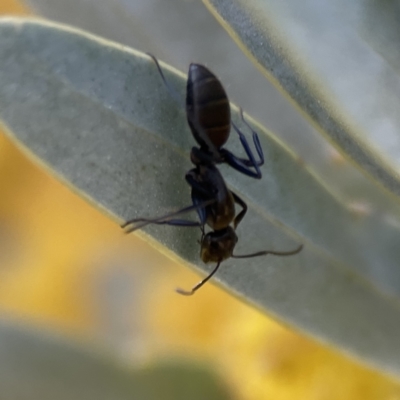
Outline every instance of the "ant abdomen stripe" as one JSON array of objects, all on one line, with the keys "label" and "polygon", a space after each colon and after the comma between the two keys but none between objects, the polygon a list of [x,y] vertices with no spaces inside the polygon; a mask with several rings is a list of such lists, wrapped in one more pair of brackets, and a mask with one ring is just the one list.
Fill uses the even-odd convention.
[{"label": "ant abdomen stripe", "polygon": [[207,128],[207,132],[213,134],[218,134],[216,133],[224,132],[230,129],[230,125],[229,124],[227,125],[219,126],[217,127],[215,126]]},{"label": "ant abdomen stripe", "polygon": [[195,81],[192,88],[193,94],[193,98],[196,98],[196,103],[201,104],[206,104],[209,102],[220,101],[225,100],[228,105],[227,96],[225,91],[219,81],[215,78],[211,78],[206,80],[199,83]]},{"label": "ant abdomen stripe", "polygon": [[227,98],[226,93],[222,85],[215,75],[205,67],[199,64],[191,64],[189,68],[189,74],[187,84],[187,93],[191,95],[187,97],[195,98],[197,102],[202,103],[223,98]]}]

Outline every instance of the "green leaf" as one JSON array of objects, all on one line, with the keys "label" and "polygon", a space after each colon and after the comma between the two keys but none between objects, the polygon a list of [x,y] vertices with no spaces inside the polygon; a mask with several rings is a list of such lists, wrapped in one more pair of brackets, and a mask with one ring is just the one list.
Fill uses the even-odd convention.
[{"label": "green leaf", "polygon": [[[3,19],[0,24],[0,117],[9,134],[32,156],[65,182],[119,222],[129,218],[157,216],[190,204],[190,191],[182,177],[190,167],[189,152],[194,143],[187,125],[183,107],[171,99],[151,59],[146,55],[63,26],[26,20]],[[400,371],[400,308],[398,300],[400,289],[400,271],[398,267],[400,234],[398,226],[389,224],[378,215],[370,214],[358,219],[323,186],[290,150],[285,147],[270,133],[253,123],[259,133],[266,159],[261,182],[250,179],[225,166],[220,167],[228,183],[249,204],[249,211],[238,229],[239,241],[237,253],[247,253],[265,249],[291,250],[301,243],[305,246],[300,254],[290,257],[265,257],[225,262],[216,279],[233,292],[270,313],[381,368],[394,374]],[[200,232],[196,229],[149,226],[142,235],[153,242],[157,241],[161,250],[205,271],[211,270],[200,262],[198,243]],[[168,81],[179,90],[184,100],[185,77],[162,63]],[[228,147],[235,153],[244,152],[233,132]],[[245,130],[238,116],[236,107],[232,106],[234,121]]]},{"label": "green leaf", "polygon": [[330,145],[292,105],[292,103],[259,72],[256,67],[235,44],[201,2],[190,2],[179,0],[146,0],[146,4],[139,0],[126,1],[122,0],[69,0],[67,5],[64,0],[28,0],[29,6],[46,18],[73,25],[101,36],[157,55],[158,58],[186,70],[188,60],[201,62],[209,67],[223,82],[231,99],[237,99],[243,108],[257,117],[258,121],[273,130],[285,142],[290,144],[297,154],[329,188],[337,196],[349,203],[349,207],[358,210],[370,210],[390,214],[398,214],[399,205],[385,191],[378,189],[376,183],[343,159],[337,164],[336,152]]},{"label": "green leaf", "polygon": [[249,2],[238,0],[204,0],[217,18],[244,50],[276,85],[286,91],[324,134],[366,172],[395,194],[400,196],[400,142],[399,137],[400,111],[400,54],[398,50],[398,5],[394,2],[356,0],[351,2],[340,0],[331,1],[309,0],[300,2],[296,0],[257,0]]},{"label": "green leaf", "polygon": [[134,399],[149,400],[165,399],[169,400],[204,399],[221,400],[231,398],[223,384],[217,380],[215,375],[205,367],[195,365],[188,362],[165,362],[142,369],[125,367],[118,360],[88,344],[77,344],[47,333],[33,330],[25,326],[12,324],[6,321],[0,321],[0,383],[2,390],[2,397],[6,399],[24,399],[39,400],[46,399],[79,400],[130,400]]}]

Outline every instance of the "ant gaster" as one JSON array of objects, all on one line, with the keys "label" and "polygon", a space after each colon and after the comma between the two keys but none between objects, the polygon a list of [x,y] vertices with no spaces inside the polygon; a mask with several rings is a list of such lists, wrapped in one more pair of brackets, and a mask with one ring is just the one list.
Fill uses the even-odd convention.
[{"label": "ant gaster", "polygon": [[[240,110],[242,120],[252,132],[253,140],[257,153],[260,159],[256,160],[245,136],[231,120],[230,107],[227,95],[220,81],[208,68],[200,64],[190,63],[186,89],[186,101],[185,105],[187,120],[193,136],[200,147],[193,147],[191,151],[191,157],[204,164],[217,163],[226,163],[241,173],[254,178],[261,179],[262,175],[259,167],[264,164],[264,156],[258,135],[243,118],[242,110]],[[239,158],[223,147],[229,137],[232,124],[249,159]],[[176,90],[167,81],[157,59],[151,54],[147,53],[153,60],[164,83],[172,97],[180,103]]]},{"label": "ant gaster", "polygon": [[[254,143],[260,158],[259,162],[255,161],[244,135],[234,126],[249,157],[249,160],[238,158],[228,151],[222,148],[229,136],[230,120],[229,104],[223,87],[214,75],[206,68],[197,64],[190,65],[187,89],[186,109],[189,125],[196,140],[201,148],[194,147],[191,152],[191,160],[195,167],[186,174],[185,178],[191,189],[192,205],[172,213],[153,219],[138,218],[127,221],[122,226],[129,233],[150,224],[162,224],[175,226],[200,227],[202,232],[200,256],[204,263],[217,262],[216,266],[208,276],[188,291],[177,289],[178,293],[185,295],[192,295],[216,273],[222,261],[231,258],[247,258],[271,254],[279,256],[286,256],[293,255],[301,251],[302,245],[292,251],[286,252],[265,251],[244,255],[234,255],[233,251],[238,239],[235,230],[247,211],[247,205],[240,197],[228,189],[222,176],[215,164],[225,162],[241,172],[257,178],[262,177],[259,168],[264,162],[262,150],[257,135],[245,121],[241,112],[242,121],[252,130]],[[198,213],[199,221],[194,221],[174,218],[195,209]],[[155,62],[162,78],[172,95],[175,93],[165,79],[157,60],[151,56]],[[212,117],[216,107],[223,114],[223,118]],[[235,202],[243,208],[237,216],[235,210]],[[213,230],[206,234],[203,227],[207,224]],[[257,172],[252,171],[248,166],[254,167]],[[227,119],[229,124],[222,125]],[[214,111],[209,113],[211,107]],[[233,222],[233,228],[229,225]]]}]

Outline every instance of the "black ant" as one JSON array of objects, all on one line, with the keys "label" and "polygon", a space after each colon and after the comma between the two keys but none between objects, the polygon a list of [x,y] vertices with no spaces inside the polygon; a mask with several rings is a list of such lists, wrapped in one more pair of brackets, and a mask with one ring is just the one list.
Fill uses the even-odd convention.
[{"label": "black ant", "polygon": [[[193,135],[200,148],[193,147],[190,156],[195,167],[186,174],[185,178],[191,189],[192,205],[172,213],[153,219],[138,218],[129,220],[123,224],[121,228],[127,228],[126,233],[132,232],[149,224],[162,224],[175,226],[200,227],[202,232],[200,256],[204,263],[217,262],[216,266],[210,274],[196,285],[189,291],[177,289],[178,293],[185,295],[192,295],[216,273],[222,261],[231,258],[248,258],[270,254],[280,256],[287,256],[296,254],[302,250],[302,244],[294,250],[286,252],[262,251],[245,255],[234,255],[233,251],[238,239],[235,230],[247,211],[247,204],[237,195],[228,189],[222,176],[215,164],[225,162],[240,172],[252,177],[261,178],[260,166],[264,163],[264,157],[257,133],[244,120],[242,110],[240,110],[242,120],[253,133],[253,139],[260,161],[256,161],[245,137],[233,122],[232,125],[238,134],[249,159],[238,158],[227,150],[222,148],[229,136],[231,123],[229,103],[225,92],[219,80],[204,66],[197,64],[190,64],[187,86],[186,107],[187,120]],[[198,213],[199,221],[194,221],[174,218],[180,215],[194,210]],[[171,88],[165,78],[157,60],[154,56],[150,55],[156,65],[164,83],[172,95],[176,98],[175,90]],[[243,208],[237,216],[235,210],[235,202]],[[206,234],[203,227],[207,224],[213,230]],[[249,168],[255,168],[256,172]],[[229,225],[233,222],[233,228]]]},{"label": "black ant", "polygon": [[[178,288],[177,292],[184,295],[192,295],[216,273],[222,261],[230,258],[248,258],[270,254],[280,256],[287,256],[296,254],[302,250],[302,244],[294,250],[286,252],[262,251],[245,255],[234,255],[233,251],[238,239],[235,230],[247,211],[247,204],[237,195],[228,189],[219,171],[215,165],[194,164],[197,166],[188,172],[185,177],[192,190],[192,205],[172,213],[153,219],[138,218],[127,221],[121,226],[126,229],[126,233],[132,232],[149,224],[160,224],[176,226],[200,227],[202,232],[200,257],[204,263],[217,262],[216,266],[208,276],[197,284],[189,292]],[[193,210],[197,211],[200,221],[195,221],[173,218]],[[239,204],[242,208],[239,214],[235,213],[235,203]],[[205,223],[214,230],[206,234],[204,230]],[[233,222],[233,228],[229,225]]]},{"label": "black ant", "polygon": [[[256,161],[245,136],[231,120],[230,107],[227,95],[220,81],[208,68],[200,64],[190,63],[186,91],[186,101],[185,105],[187,120],[193,136],[201,148],[193,147],[190,155],[205,164],[216,163],[226,163],[238,171],[248,176],[261,179],[262,175],[259,167],[264,164],[264,156],[258,135],[244,119],[242,110],[240,108],[241,119],[252,132],[254,145],[260,160]],[[239,158],[228,150],[221,147],[228,141],[231,125],[238,134],[242,145],[249,159]],[[168,83],[156,57],[151,54],[147,53],[155,63],[161,77],[171,96],[180,103],[176,90]]]}]

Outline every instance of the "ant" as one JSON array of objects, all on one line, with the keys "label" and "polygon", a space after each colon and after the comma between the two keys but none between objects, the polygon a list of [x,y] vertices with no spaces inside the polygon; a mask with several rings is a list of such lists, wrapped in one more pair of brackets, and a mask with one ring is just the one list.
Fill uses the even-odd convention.
[{"label": "ant", "polygon": [[[264,156],[258,135],[244,119],[242,109],[240,111],[242,121],[252,132],[255,148],[260,159],[257,162],[245,136],[231,120],[230,107],[227,95],[219,79],[207,68],[200,64],[190,63],[186,89],[186,100],[185,107],[188,124],[193,136],[200,147],[193,147],[190,154],[204,164],[216,163],[226,163],[238,171],[246,175],[260,180],[262,175],[259,167],[264,164]],[[230,133],[231,125],[238,134],[242,145],[249,159],[240,158],[222,147],[228,140]],[[147,53],[153,60],[164,83],[172,97],[180,104],[180,101],[176,91],[167,81],[156,57],[151,54]]]},{"label": "ant", "polygon": [[[229,258],[248,258],[270,254],[278,256],[288,256],[296,254],[302,250],[302,244],[294,250],[286,252],[262,251],[245,255],[234,255],[233,251],[238,239],[235,230],[247,211],[247,204],[237,195],[228,189],[222,175],[214,164],[205,165],[200,163],[196,164],[198,160],[192,159],[196,167],[186,174],[185,178],[192,189],[191,195],[193,204],[175,212],[153,219],[138,218],[127,221],[121,226],[126,229],[125,233],[130,233],[149,224],[160,224],[175,226],[200,227],[202,232],[200,257],[204,263],[217,262],[216,266],[208,276],[197,284],[189,291],[178,288],[177,293],[184,295],[192,295],[210,279],[219,269],[221,262]],[[197,211],[200,221],[195,221],[173,218],[193,210]],[[243,208],[237,216],[235,212],[235,202]],[[214,230],[206,234],[203,227],[207,224]],[[229,225],[233,222],[233,228]]]},{"label": "ant", "polygon": [[[262,251],[245,255],[234,255],[233,251],[238,239],[235,230],[247,212],[247,205],[239,196],[229,190],[216,164],[226,163],[245,175],[260,179],[261,175],[260,167],[264,162],[263,152],[257,134],[244,119],[242,109],[240,113],[242,120],[252,132],[254,144],[260,160],[256,161],[244,135],[230,119],[230,109],[227,96],[219,80],[205,67],[199,64],[190,64],[187,84],[186,103],[187,120],[193,135],[200,147],[193,147],[190,154],[191,161],[196,166],[185,175],[186,182],[191,186],[192,205],[154,219],[139,218],[126,221],[121,227],[126,229],[125,233],[130,233],[149,224],[162,224],[174,226],[200,227],[202,232],[200,243],[201,247],[200,256],[204,263],[217,262],[216,266],[208,276],[197,284],[189,291],[177,289],[178,293],[185,295],[192,295],[210,279],[219,269],[221,262],[229,258],[248,258],[270,254],[280,256],[288,256],[296,254],[302,250],[302,244],[294,250],[286,252]],[[230,152],[222,147],[229,137],[231,123],[238,135],[249,159],[238,158]],[[148,54],[154,61],[164,83],[172,96],[177,99],[176,93],[166,80],[157,60],[153,55]],[[199,217],[199,221],[174,218],[182,214],[196,210]],[[236,216],[235,203],[241,206],[242,210]],[[206,224],[213,230],[206,234],[204,228]]]}]

